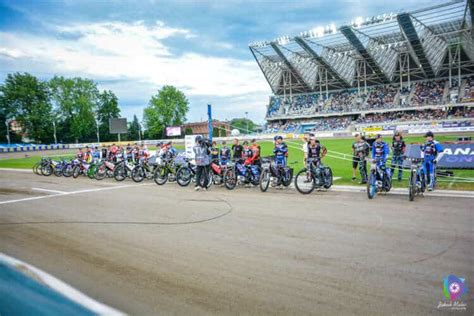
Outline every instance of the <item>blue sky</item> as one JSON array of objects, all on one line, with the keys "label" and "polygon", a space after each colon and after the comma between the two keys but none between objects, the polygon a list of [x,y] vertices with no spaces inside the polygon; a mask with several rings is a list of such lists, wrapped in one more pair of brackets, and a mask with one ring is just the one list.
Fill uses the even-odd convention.
[{"label": "blue sky", "polygon": [[135,114],[141,118],[143,110],[152,94],[165,84],[172,84],[183,90],[190,101],[189,121],[205,119],[207,102],[213,104],[215,117],[222,120],[243,116],[246,111],[253,120],[263,123],[266,104],[271,91],[248,49],[248,43],[255,40],[270,40],[283,35],[296,35],[300,32],[332,23],[339,25],[349,22],[359,16],[364,17],[403,10],[412,10],[443,2],[422,0],[376,1],[337,0],[329,1],[151,1],[90,1],[0,0],[0,80],[3,81],[7,74],[15,71],[28,72],[46,80],[55,75],[88,77],[99,83],[100,89],[112,89],[119,98],[122,114],[129,118]]}]

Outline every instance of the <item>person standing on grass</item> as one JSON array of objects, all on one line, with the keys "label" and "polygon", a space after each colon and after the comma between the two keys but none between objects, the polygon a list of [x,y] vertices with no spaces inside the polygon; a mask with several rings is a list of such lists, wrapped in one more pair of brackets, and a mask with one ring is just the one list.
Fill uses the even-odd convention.
[{"label": "person standing on grass", "polygon": [[239,144],[239,141],[236,137],[233,142],[233,144],[231,148],[233,153],[233,159],[240,159],[242,158],[242,154],[244,149],[242,145]]},{"label": "person standing on grass", "polygon": [[353,161],[352,165],[353,169],[353,175],[352,180],[355,181],[356,179],[356,171],[359,166],[359,172],[361,176],[361,184],[367,183],[367,165],[366,158],[369,154],[370,150],[370,146],[360,134],[355,134],[355,141],[352,145],[353,157]]},{"label": "person standing on grass", "polygon": [[202,190],[206,190],[209,179],[208,178],[208,170],[210,163],[210,158],[211,152],[209,144],[204,140],[202,136],[198,135],[195,139],[195,146],[193,147],[193,151],[195,155],[195,161],[197,169],[196,172],[196,181],[195,190],[197,191]]},{"label": "person standing on grass", "polygon": [[392,151],[393,153],[391,167],[391,173],[393,177],[396,174],[394,173],[396,168],[398,169],[398,181],[402,181],[403,166],[403,157],[405,153],[406,147],[406,145],[400,132],[397,131],[394,135],[392,142]]},{"label": "person standing on grass", "polygon": [[226,141],[222,141],[222,145],[220,148],[219,152],[220,164],[224,166],[227,165],[227,164],[231,158],[231,149],[226,145]]}]

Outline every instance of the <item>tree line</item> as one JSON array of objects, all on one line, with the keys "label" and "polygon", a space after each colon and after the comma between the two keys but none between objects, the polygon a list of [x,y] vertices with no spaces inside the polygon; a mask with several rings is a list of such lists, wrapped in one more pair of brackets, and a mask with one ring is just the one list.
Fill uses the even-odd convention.
[{"label": "tree line", "polygon": [[[52,143],[56,141],[60,143],[89,142],[97,142],[97,132],[99,132],[101,142],[117,140],[117,135],[109,134],[109,119],[120,117],[120,109],[117,96],[110,90],[100,91],[96,82],[90,79],[77,77],[71,78],[56,76],[47,81],[43,81],[28,73],[8,74],[6,79],[0,86],[0,143],[5,143],[7,132],[6,122],[15,121],[21,128],[21,133],[9,132],[11,142],[21,142],[21,134],[25,134],[29,139],[38,143]],[[143,114],[143,127],[135,114],[128,126],[128,135],[122,135],[122,139],[138,140],[142,135],[144,139],[163,138],[165,126],[174,126],[184,124],[189,107],[189,103],[183,92],[172,86],[164,86],[156,95],[152,96]]]}]

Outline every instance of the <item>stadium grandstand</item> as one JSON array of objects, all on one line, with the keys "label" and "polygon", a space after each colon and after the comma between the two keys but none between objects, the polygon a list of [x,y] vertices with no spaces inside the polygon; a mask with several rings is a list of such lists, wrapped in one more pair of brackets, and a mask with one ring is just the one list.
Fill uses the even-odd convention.
[{"label": "stadium grandstand", "polygon": [[388,13],[368,18],[359,17],[347,25],[337,26],[333,24],[303,32],[296,36],[284,36],[271,41],[259,41],[250,44],[250,49],[273,92],[267,107],[266,118],[268,132],[302,133],[308,131],[354,131],[369,128],[375,124],[392,129],[397,125],[412,126],[429,125],[438,122],[440,126],[457,127],[474,126],[474,35],[471,30],[474,19],[473,0],[448,2],[427,8],[409,12]]}]

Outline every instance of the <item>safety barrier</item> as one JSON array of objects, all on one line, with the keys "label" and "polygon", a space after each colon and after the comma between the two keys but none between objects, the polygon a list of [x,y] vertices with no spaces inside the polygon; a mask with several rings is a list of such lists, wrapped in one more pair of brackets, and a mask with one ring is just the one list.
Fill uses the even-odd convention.
[{"label": "safety barrier", "polygon": [[53,145],[18,145],[15,147],[0,147],[0,153],[17,152],[39,151],[46,150],[52,150],[67,149],[71,148],[69,144],[57,144]]}]

